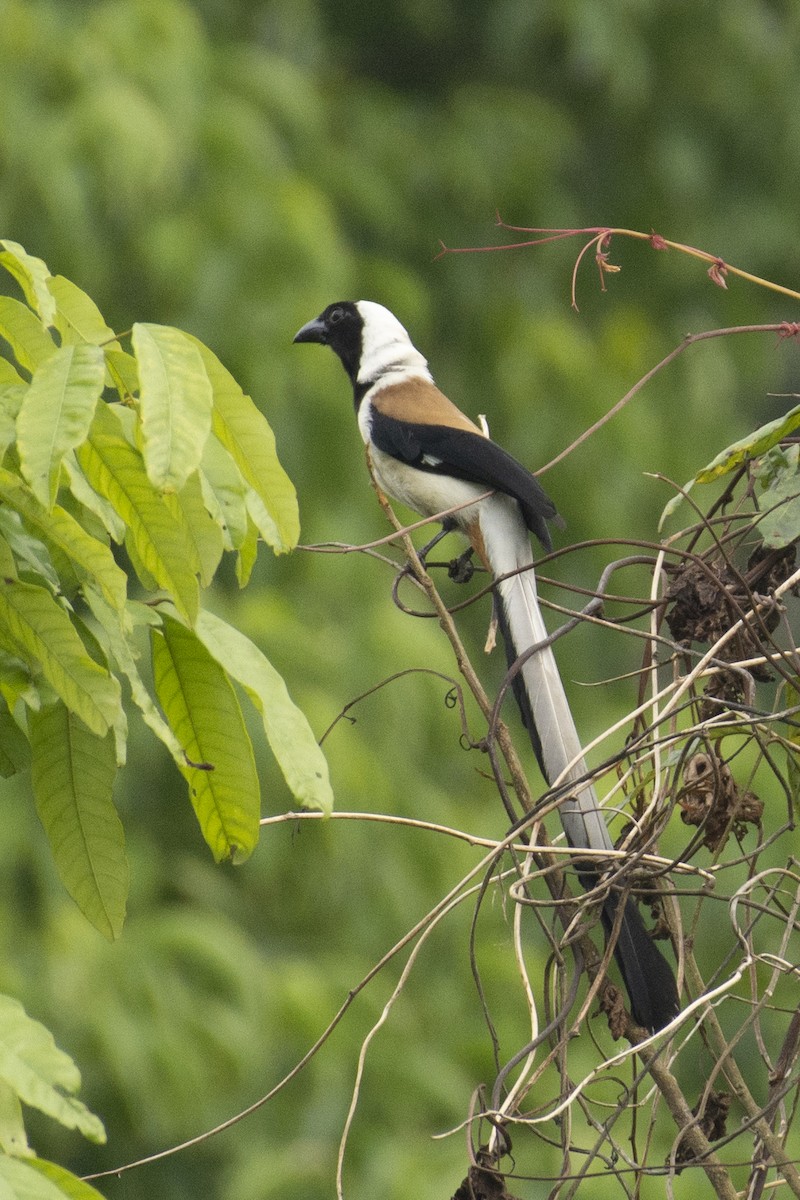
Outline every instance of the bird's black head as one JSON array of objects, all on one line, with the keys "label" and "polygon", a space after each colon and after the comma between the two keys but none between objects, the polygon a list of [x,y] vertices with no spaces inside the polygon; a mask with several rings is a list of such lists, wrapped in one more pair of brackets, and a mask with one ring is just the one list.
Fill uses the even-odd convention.
[{"label": "bird's black head", "polygon": [[294,343],[311,342],[329,346],[337,353],[355,388],[362,352],[362,335],[364,320],[356,303],[351,301],[344,301],[331,304],[316,318],[303,326],[294,337]]}]

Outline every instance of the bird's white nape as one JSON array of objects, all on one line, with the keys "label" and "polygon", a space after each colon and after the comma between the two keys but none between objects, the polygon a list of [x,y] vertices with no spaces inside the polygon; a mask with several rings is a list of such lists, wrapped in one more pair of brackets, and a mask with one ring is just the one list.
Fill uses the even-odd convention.
[{"label": "bird's white nape", "polygon": [[431,379],[426,359],[414,346],[404,326],[387,308],[375,302],[363,300],[356,303],[356,307],[363,320],[361,355],[357,379],[360,384],[374,383],[388,375],[407,374]]}]

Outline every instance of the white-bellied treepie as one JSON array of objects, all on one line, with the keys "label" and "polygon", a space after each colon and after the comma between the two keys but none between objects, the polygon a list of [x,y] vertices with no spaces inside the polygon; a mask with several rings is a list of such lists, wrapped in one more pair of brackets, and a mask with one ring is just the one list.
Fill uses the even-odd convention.
[{"label": "white-bellied treepie", "polygon": [[[387,308],[370,301],[333,303],[299,331],[293,341],[320,343],[335,350],[352,382],[358,423],[378,485],[388,495],[428,518],[468,503],[446,521],[461,530],[497,582],[495,587],[499,626],[504,636],[509,663],[546,639],[547,633],[538,602],[529,531],[549,550],[552,543],[547,525],[557,511],[534,476],[471,421],[435,386],[425,358],[413,345],[406,330]],[[514,691],[544,777],[552,785],[576,784],[558,809],[570,845],[604,852],[614,848],[593,787],[582,780],[588,774],[580,742],[551,647],[545,646],[530,656],[514,678]],[[650,1031],[664,1027],[678,1011],[678,996],[672,971],[647,932],[637,906],[627,898],[615,949],[636,1022]],[[618,893],[610,892],[601,913],[607,933],[613,928],[619,902]],[[598,878],[584,865],[581,874],[588,887]]]}]

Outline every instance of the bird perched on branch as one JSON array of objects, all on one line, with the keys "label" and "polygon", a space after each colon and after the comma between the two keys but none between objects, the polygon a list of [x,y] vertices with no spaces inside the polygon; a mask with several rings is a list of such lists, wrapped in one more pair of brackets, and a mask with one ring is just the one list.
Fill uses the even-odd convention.
[{"label": "bird perched on branch", "polygon": [[[333,303],[299,330],[293,341],[326,344],[338,355],[352,383],[359,429],[368,449],[375,480],[386,494],[427,518],[458,509],[442,521],[446,529],[459,528],[494,579],[498,620],[510,663],[548,639],[538,600],[529,531],[533,532],[547,551],[552,547],[547,522],[557,517],[556,509],[533,474],[492,440],[436,387],[424,356],[414,347],[405,328],[387,308],[370,301]],[[567,790],[558,810],[569,845],[604,852],[614,848],[584,760],[581,745],[551,647],[546,644],[528,656],[513,680],[514,693],[546,782]],[[629,997],[634,1020],[649,1031],[663,1028],[678,1012],[678,996],[672,971],[647,932],[636,904],[626,899],[614,950]],[[612,889],[604,902],[601,918],[608,934],[614,927],[621,897]],[[584,886],[594,886],[599,876],[584,863],[580,873]]]}]

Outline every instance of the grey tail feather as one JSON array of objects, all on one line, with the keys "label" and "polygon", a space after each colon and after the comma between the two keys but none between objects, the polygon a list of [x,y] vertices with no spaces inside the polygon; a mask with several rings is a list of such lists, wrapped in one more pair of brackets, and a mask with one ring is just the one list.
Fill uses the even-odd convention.
[{"label": "grey tail feather", "polygon": [[[668,1024],[679,1011],[679,1000],[673,971],[650,936],[638,908],[630,897],[625,900],[625,908],[614,949],[614,953],[628,994],[634,1020],[645,1029],[655,1032]],[[552,783],[544,764],[547,759],[533,715],[534,707],[528,689],[538,655],[534,655],[522,670],[517,671],[512,681],[512,688],[540,768],[548,783]],[[510,668],[527,647],[516,645],[502,589],[497,588],[495,597],[498,622],[505,646],[507,660]],[[621,897],[618,892],[609,892],[602,909],[602,921],[607,937],[611,935]],[[582,884],[587,890],[597,884],[598,874],[584,859],[578,874]],[[611,848],[610,835],[606,832],[606,845],[593,847],[598,849]],[[574,819],[570,819],[567,833],[575,829]],[[593,795],[593,790],[586,789],[580,799],[587,794]],[[513,582],[522,585],[523,575]]]}]

